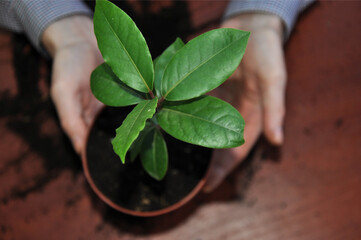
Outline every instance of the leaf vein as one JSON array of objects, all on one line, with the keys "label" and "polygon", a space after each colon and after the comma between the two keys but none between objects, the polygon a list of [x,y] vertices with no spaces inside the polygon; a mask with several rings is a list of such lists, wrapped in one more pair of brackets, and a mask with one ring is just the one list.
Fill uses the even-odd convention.
[{"label": "leaf vein", "polygon": [[235,133],[239,134],[239,132],[233,129],[229,128],[226,127],[211,121],[207,119],[203,118],[193,115],[179,111],[173,110],[175,109],[163,108],[163,111],[167,111],[174,112],[179,114],[184,115],[190,118],[194,118],[205,121],[206,122],[213,124],[221,128],[223,128]]},{"label": "leaf vein", "polygon": [[[128,129],[131,130],[134,126],[137,122],[138,124],[139,118],[139,117],[142,113],[146,106],[147,106],[151,103],[149,102],[151,101],[147,102],[139,112],[139,113],[136,117],[136,121],[132,121],[134,122],[132,123],[130,128]],[[128,139],[129,135],[130,135],[131,131],[128,131],[126,139]]]},{"label": "leaf vein", "polygon": [[120,40],[118,36],[115,32],[115,30],[112,25],[109,21],[106,15],[102,10],[102,12],[107,22],[111,28],[114,33],[114,34],[119,42],[121,46],[124,50],[126,54],[130,60],[135,69],[143,82],[147,88],[149,93],[151,91],[145,80],[143,76],[140,72],[138,68],[133,60],[133,59],[128,52],[125,47],[121,40]]},{"label": "leaf vein", "polygon": [[205,64],[210,61],[216,56],[240,40],[242,39],[240,38],[238,39],[232,43],[221,49],[217,52],[208,58],[203,62],[198,65],[188,73],[184,76],[177,82],[175,84],[172,88],[170,88],[164,96],[165,97],[172,91],[182,82],[190,75]]}]

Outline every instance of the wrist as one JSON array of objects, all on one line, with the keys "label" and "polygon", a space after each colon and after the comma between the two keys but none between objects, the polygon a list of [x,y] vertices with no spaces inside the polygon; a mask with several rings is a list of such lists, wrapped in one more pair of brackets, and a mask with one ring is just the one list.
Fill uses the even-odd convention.
[{"label": "wrist", "polygon": [[243,13],[232,17],[226,20],[222,25],[222,27],[226,27],[242,29],[242,30],[247,31],[254,32],[260,30],[271,30],[275,32],[283,39],[284,31],[284,25],[282,19],[277,15],[270,13],[257,12],[253,13]]},{"label": "wrist", "polygon": [[91,18],[85,15],[73,15],[58,20],[49,25],[44,31],[41,38],[43,46],[48,52],[52,57],[61,49],[71,46],[79,44],[95,44],[96,47],[96,39],[93,32],[93,23]]}]

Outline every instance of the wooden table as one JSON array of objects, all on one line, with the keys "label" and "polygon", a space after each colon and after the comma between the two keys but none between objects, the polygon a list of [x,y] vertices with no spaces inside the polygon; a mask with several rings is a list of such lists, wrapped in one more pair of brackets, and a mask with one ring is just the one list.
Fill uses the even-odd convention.
[{"label": "wooden table", "polygon": [[[286,56],[288,72],[287,103],[287,115],[285,125],[285,145],[279,149],[272,148],[263,139],[258,143],[249,159],[233,172],[215,192],[209,195],[201,194],[183,208],[165,216],[145,219],[126,216],[111,209],[99,200],[90,189],[82,173],[80,163],[59,126],[55,111],[49,96],[49,64],[38,56],[23,37],[2,32],[0,36],[0,239],[172,239],[217,240],[262,239],[267,240],[290,239],[315,240],[324,239],[361,240],[361,46],[361,1],[317,2],[301,16],[286,46]],[[194,29],[183,34],[190,34],[210,28],[216,24],[225,2],[190,2],[186,7],[191,14],[186,23]]]}]

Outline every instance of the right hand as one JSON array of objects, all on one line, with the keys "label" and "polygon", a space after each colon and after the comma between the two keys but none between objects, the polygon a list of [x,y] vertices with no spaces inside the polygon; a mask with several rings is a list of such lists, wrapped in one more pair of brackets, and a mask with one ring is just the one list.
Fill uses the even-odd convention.
[{"label": "right hand", "polygon": [[281,19],[276,15],[261,13],[249,13],[239,15],[229,19],[224,22],[221,27],[239,29],[252,32],[250,36],[244,57],[240,65],[233,75],[222,85],[213,91],[212,94],[230,103],[239,110],[245,121],[245,144],[239,147],[228,149],[218,149],[214,151],[211,169],[204,191],[209,192],[215,189],[230,172],[246,157],[261,134],[263,132],[270,143],[277,145],[281,145],[283,141],[283,133],[282,129],[285,112],[285,100],[286,70],[283,52],[282,42],[283,38],[283,27]]}]

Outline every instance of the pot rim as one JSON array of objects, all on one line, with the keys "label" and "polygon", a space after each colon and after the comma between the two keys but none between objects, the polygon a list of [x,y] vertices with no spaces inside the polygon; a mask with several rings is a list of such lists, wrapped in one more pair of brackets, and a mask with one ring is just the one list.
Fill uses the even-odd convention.
[{"label": "pot rim", "polygon": [[132,210],[123,207],[115,203],[102,193],[102,191],[97,187],[92,178],[89,171],[86,154],[88,140],[90,135],[91,130],[96,121],[100,114],[106,107],[105,105],[102,109],[101,107],[92,121],[88,130],[86,140],[86,144],[81,153],[82,162],[83,168],[84,173],[87,180],[92,189],[96,194],[102,200],[108,205],[114,209],[127,214],[135,216],[144,217],[152,217],[166,214],[179,208],[187,203],[198,194],[198,192],[202,189],[206,182],[206,180],[209,174],[210,170],[211,162],[208,166],[206,172],[203,177],[193,189],[185,196],[179,201],[165,208],[157,210],[144,212]]}]

